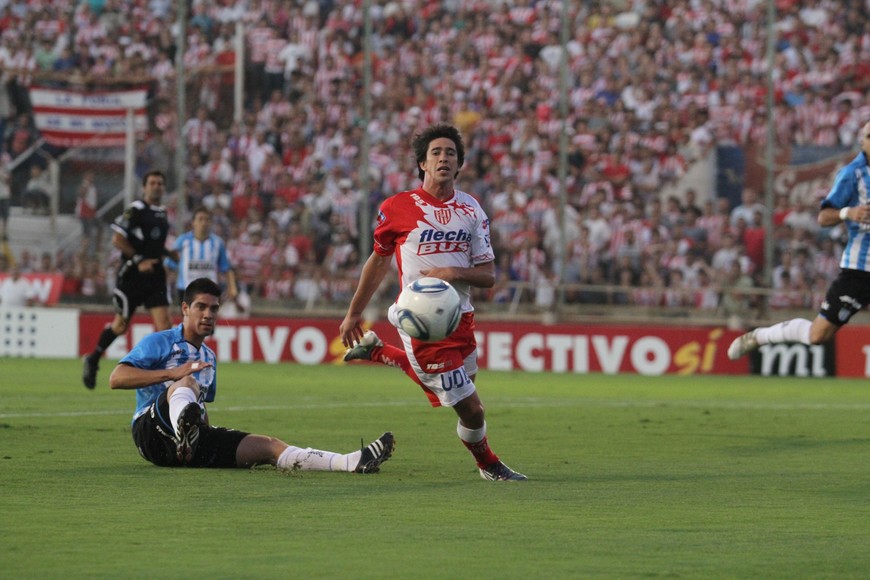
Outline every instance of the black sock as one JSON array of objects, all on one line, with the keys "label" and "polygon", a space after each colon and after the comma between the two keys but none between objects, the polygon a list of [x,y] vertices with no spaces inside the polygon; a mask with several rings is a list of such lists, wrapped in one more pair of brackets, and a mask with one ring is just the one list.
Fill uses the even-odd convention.
[{"label": "black sock", "polygon": [[99,358],[106,349],[110,346],[117,336],[113,331],[111,325],[107,325],[103,330],[98,340],[97,345],[92,355],[95,358]]}]

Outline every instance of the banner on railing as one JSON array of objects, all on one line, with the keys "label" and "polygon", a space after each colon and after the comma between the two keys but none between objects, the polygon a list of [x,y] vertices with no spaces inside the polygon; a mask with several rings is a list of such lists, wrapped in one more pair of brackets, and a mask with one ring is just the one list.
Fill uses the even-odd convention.
[{"label": "banner on railing", "polygon": [[[59,273],[25,273],[20,276],[25,280],[29,286],[29,294],[35,305],[53,305],[59,302],[64,279],[63,275]],[[4,274],[0,273],[0,283],[11,276],[8,274]]]},{"label": "banner on railing", "polygon": [[134,130],[140,132],[147,130],[147,120],[145,108],[147,94],[145,89],[97,91],[87,91],[41,87],[33,87],[30,92],[36,126],[48,143],[62,147],[113,147],[124,146],[125,142],[128,109],[133,112]]},{"label": "banner on railing", "polygon": [[[491,370],[574,373],[627,373],[647,375],[682,374],[747,374],[749,366],[747,360],[731,361],[726,356],[727,345],[740,333],[719,327],[606,326],[544,325],[533,323],[509,323],[478,320],[476,326],[480,368]],[[338,335],[340,320],[320,319],[264,319],[222,320],[208,343],[215,351],[219,361],[319,364],[341,364],[345,350]],[[142,316],[134,319],[127,334],[118,338],[106,354],[111,359],[121,358],[133,344],[154,330],[149,317]],[[84,350],[92,348],[111,315],[83,315],[80,322],[80,342]],[[395,329],[382,320],[371,327],[386,341],[399,345]]]},{"label": "banner on railing", "polygon": [[[775,195],[784,194],[788,196],[790,204],[801,202],[815,208],[821,199],[826,195],[837,172],[854,158],[857,153],[853,150],[829,148],[826,155],[816,148],[811,162],[797,163],[791,157],[802,158],[797,153],[786,148],[777,150],[774,162],[774,174],[773,187]],[[767,166],[764,147],[759,145],[750,145],[746,151],[746,161],[744,185],[753,189],[757,192],[765,192],[767,173]]]},{"label": "banner on railing", "polygon": [[797,343],[763,345],[757,350],[748,355],[751,373],[766,376],[788,376],[821,378],[834,376],[838,375],[836,363],[835,342],[825,344],[809,346]]}]

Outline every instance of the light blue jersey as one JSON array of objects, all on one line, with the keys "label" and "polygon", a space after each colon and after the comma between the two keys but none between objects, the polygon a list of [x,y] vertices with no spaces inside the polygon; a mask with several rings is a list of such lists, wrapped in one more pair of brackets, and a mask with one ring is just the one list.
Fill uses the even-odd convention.
[{"label": "light blue jersey", "polygon": [[[204,344],[198,349],[183,338],[183,324],[168,330],[154,333],[145,337],[126,355],[118,362],[142,369],[151,370],[175,368],[193,360],[211,363],[212,367],[207,367],[193,374],[200,387],[200,403],[214,401],[216,390],[216,357],[214,352]],[[145,412],[174,381],[167,381],[141,387],[136,390],[136,408],[133,421]],[[166,425],[171,425],[165,418],[161,418]]]},{"label": "light blue jersey", "polygon": [[217,234],[211,234],[204,240],[197,240],[192,232],[186,232],[177,238],[173,247],[179,254],[180,264],[170,259],[165,260],[167,268],[178,272],[176,288],[183,291],[189,283],[198,278],[204,277],[219,283],[218,273],[227,273],[231,268],[224,242]]},{"label": "light blue jersey", "polygon": [[[870,204],[870,170],[866,156],[862,152],[846,166],[839,171],[835,179],[831,190],[821,204],[822,208],[833,208],[838,209]],[[848,241],[844,249],[840,264],[840,268],[864,271],[870,271],[870,224],[847,221],[848,235]]]}]

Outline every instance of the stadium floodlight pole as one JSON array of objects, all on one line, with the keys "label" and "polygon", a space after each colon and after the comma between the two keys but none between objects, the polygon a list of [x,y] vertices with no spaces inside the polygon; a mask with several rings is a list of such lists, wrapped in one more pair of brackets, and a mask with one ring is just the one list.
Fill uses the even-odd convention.
[{"label": "stadium floodlight pole", "polygon": [[177,46],[175,54],[176,64],[177,125],[178,129],[175,160],[176,210],[176,235],[180,235],[184,230],[185,209],[186,204],[185,173],[187,152],[186,147],[186,139],[183,128],[187,121],[186,104],[186,76],[184,62],[184,55],[186,51],[187,6],[187,0],[177,0],[176,5],[178,18],[177,23],[178,37],[176,41]]},{"label": "stadium floodlight pole", "polygon": [[369,230],[371,222],[371,205],[369,169],[370,161],[370,142],[368,130],[371,120],[371,108],[372,104],[371,91],[372,44],[371,39],[372,33],[370,0],[364,0],[363,6],[364,24],[363,94],[363,113],[361,122],[363,129],[359,169],[359,189],[362,193],[359,218],[359,236],[358,243],[360,260],[363,264],[371,251],[371,236]]},{"label": "stadium floodlight pole", "polygon": [[244,74],[244,61],[245,57],[244,46],[244,24],[241,20],[235,23],[234,52],[235,52],[234,71],[234,114],[233,118],[236,123],[241,123],[243,118],[244,96],[243,92],[245,79]]},{"label": "stadium floodlight pole", "polygon": [[568,81],[568,52],[567,48],[568,36],[569,4],[568,0],[562,0],[561,5],[562,13],[560,35],[561,54],[560,59],[560,72],[559,81],[561,129],[559,139],[559,154],[558,167],[559,189],[558,214],[559,218],[559,238],[557,258],[558,270],[557,278],[558,282],[558,289],[557,307],[563,307],[565,300],[565,277],[567,241],[566,230],[567,163],[568,101],[567,89]]},{"label": "stadium floodlight pole", "polygon": [[135,160],[136,156],[135,145],[134,111],[131,107],[126,110],[125,127],[125,144],[124,167],[124,208],[128,207],[132,202],[135,197],[134,193],[136,181],[135,176]]},{"label": "stadium floodlight pole", "polygon": [[[774,205],[774,167],[775,129],[773,116],[774,110],[774,76],[776,31],[775,24],[776,10],[774,0],[767,0],[767,19],[766,28],[767,32],[766,55],[767,71],[766,120],[767,124],[766,129],[767,140],[765,150],[765,204],[767,208],[764,217],[764,229],[766,233],[764,247],[764,266],[763,270],[764,282],[768,289],[772,288],[772,271],[774,240],[773,221],[772,217]],[[769,304],[769,294],[763,301],[763,309],[766,314]]]},{"label": "stadium floodlight pole", "polygon": [[50,224],[51,240],[50,244],[51,250],[51,262],[52,266],[56,266],[57,253],[58,249],[58,236],[57,217],[59,209],[60,181],[60,161],[51,155],[45,155],[48,164],[47,168],[50,182]]}]

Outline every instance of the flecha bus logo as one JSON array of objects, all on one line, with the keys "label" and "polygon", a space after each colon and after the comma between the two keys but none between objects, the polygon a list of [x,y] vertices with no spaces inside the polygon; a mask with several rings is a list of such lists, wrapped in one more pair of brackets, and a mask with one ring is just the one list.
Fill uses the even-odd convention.
[{"label": "flecha bus logo", "polygon": [[445,253],[468,252],[470,248],[471,235],[466,231],[461,229],[456,231],[448,231],[446,232],[434,229],[421,230],[417,252],[418,256]]}]

